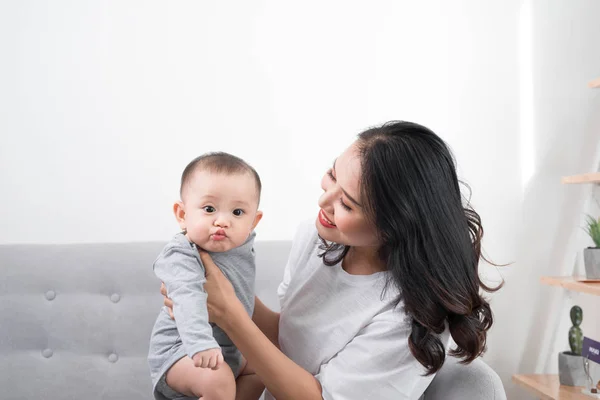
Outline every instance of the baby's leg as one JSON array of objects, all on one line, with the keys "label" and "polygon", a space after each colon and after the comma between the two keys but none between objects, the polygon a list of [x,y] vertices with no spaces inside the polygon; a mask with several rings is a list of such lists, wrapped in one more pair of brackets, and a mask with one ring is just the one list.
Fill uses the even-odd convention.
[{"label": "baby's leg", "polygon": [[234,376],[229,366],[225,362],[218,370],[213,370],[209,368],[201,368],[194,366],[193,361],[187,356],[181,359],[171,367],[167,373],[166,378],[167,385],[176,391],[188,396],[194,396],[206,400],[234,400],[236,395],[236,389]]},{"label": "baby's leg", "polygon": [[243,366],[241,372],[236,381],[236,395],[235,400],[258,400],[263,392],[265,387],[253,370],[247,363],[247,361],[243,358]]}]

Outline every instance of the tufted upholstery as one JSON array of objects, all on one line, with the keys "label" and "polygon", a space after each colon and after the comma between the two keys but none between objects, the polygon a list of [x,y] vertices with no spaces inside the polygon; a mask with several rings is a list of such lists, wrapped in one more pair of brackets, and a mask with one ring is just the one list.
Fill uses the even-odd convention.
[{"label": "tufted upholstery", "polygon": [[[95,400],[104,399],[145,400],[151,398],[151,385],[146,360],[148,340],[153,323],[162,303],[158,283],[150,266],[165,243],[150,242],[144,243],[49,245],[0,245],[0,297],[0,398],[6,400],[19,399],[78,399]],[[442,369],[428,391],[427,400],[462,398],[466,399],[475,397],[446,397],[448,388],[473,393],[473,387],[501,388],[497,375],[482,362],[469,368],[449,364]],[[257,263],[256,294],[269,306],[277,310],[276,288],[281,278],[291,243],[282,241],[258,241],[256,245]],[[459,383],[468,378],[469,385]],[[477,397],[499,399],[503,397]]]}]

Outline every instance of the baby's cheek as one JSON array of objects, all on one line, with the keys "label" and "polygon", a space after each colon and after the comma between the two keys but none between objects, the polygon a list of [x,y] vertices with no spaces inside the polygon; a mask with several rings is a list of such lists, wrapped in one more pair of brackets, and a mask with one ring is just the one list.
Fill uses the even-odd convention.
[{"label": "baby's cheek", "polygon": [[249,232],[247,236],[245,233],[247,232],[244,231],[240,232],[230,233],[229,236],[230,241],[227,244],[233,248],[237,247],[243,244],[247,239],[249,235]]},{"label": "baby's cheek", "polygon": [[195,243],[199,245],[206,241],[206,238],[202,235],[196,230],[188,230],[187,235],[190,240]]}]

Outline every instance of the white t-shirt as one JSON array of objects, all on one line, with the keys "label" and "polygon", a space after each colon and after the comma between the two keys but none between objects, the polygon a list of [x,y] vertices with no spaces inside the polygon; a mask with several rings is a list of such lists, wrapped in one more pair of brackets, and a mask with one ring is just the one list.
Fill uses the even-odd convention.
[{"label": "white t-shirt", "polygon": [[[411,331],[410,322],[401,306],[394,308],[394,301],[398,293],[392,284],[386,291],[382,292],[388,272],[381,272],[370,275],[352,275],[343,270],[340,263],[331,267],[326,266],[318,255],[321,251],[318,247],[320,243],[314,221],[301,224],[294,240],[282,283],[278,289],[281,306],[279,329],[279,343],[282,351],[293,361],[315,376],[321,382],[323,400],[364,400],[369,399],[386,400],[419,399],[434,376],[423,376],[425,370],[409,351],[408,338]],[[447,349],[449,334],[447,330],[439,337]],[[266,400],[274,399],[266,392]]]}]

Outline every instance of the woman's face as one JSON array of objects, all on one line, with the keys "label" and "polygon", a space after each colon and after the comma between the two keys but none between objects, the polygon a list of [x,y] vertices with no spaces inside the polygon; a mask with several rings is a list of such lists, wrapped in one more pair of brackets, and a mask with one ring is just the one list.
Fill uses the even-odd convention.
[{"label": "woman's face", "polygon": [[379,241],[376,227],[367,218],[361,202],[361,193],[359,184],[362,171],[359,152],[356,143],[351,146],[335,160],[333,167],[322,177],[321,186],[324,192],[319,199],[320,210],[316,220],[316,224],[319,235],[325,240],[353,247],[379,247]]}]

